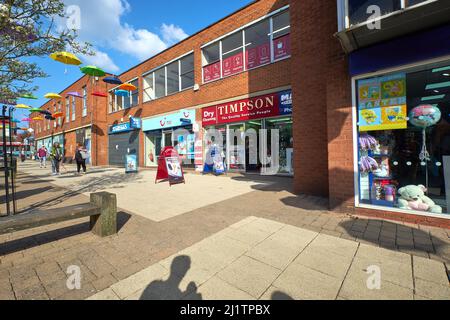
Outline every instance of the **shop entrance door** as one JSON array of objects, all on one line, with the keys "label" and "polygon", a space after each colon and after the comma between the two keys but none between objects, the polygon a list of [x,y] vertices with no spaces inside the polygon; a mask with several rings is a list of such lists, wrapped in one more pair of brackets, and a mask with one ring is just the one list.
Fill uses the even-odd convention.
[{"label": "shop entrance door", "polygon": [[172,137],[172,130],[170,131],[163,131],[163,136],[164,142],[163,140],[164,146],[164,147],[173,146]]},{"label": "shop entrance door", "polygon": [[233,124],[227,126],[227,161],[229,170],[232,171],[245,172],[245,162],[246,164],[245,155],[245,126],[243,122],[239,124]]}]

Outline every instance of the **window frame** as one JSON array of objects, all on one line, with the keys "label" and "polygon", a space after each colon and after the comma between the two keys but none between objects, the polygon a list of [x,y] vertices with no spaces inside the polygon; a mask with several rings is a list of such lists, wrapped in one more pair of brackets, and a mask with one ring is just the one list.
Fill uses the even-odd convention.
[{"label": "window frame", "polygon": [[65,117],[66,123],[70,122],[70,108],[71,106],[70,101],[70,97],[68,96],[66,96],[65,101],[65,108],[66,113]]},{"label": "window frame", "polygon": [[72,98],[71,109],[71,120],[72,122],[76,120],[76,99],[73,95],[71,98]]},{"label": "window frame", "polygon": [[[289,10],[291,6],[287,5],[280,8],[245,25],[215,39],[201,46],[202,63],[201,67],[202,73],[202,85],[221,80],[225,78],[229,77],[251,70],[261,67],[290,58],[291,54],[274,60],[274,56],[273,41],[274,40],[273,33],[273,19],[274,17],[287,11],[291,14]],[[269,25],[270,53],[271,57],[269,63],[258,66],[251,68],[247,68],[247,64],[245,50],[246,50],[245,31],[250,27],[264,20],[269,19]],[[226,76],[223,75],[223,40],[242,31],[242,39],[243,61],[243,70]],[[208,81],[204,81],[204,68],[214,63],[219,62],[217,61],[207,64],[203,64],[203,61],[205,61],[203,53],[203,49],[219,42],[220,60],[220,78]],[[233,51],[231,51],[224,53],[227,54]],[[292,26],[289,24],[289,28]],[[291,31],[288,33],[291,34]]]},{"label": "window frame", "polygon": [[87,111],[87,88],[88,87],[84,86],[82,88],[83,101],[82,102],[82,117],[86,117],[88,112]]}]

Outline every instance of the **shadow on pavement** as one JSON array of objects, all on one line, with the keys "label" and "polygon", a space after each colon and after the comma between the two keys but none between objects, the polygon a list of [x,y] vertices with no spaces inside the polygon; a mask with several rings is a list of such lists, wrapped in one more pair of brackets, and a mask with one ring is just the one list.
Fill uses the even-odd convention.
[{"label": "shadow on pavement", "polygon": [[[0,244],[0,256],[28,249],[45,244],[87,232],[90,232],[89,221],[80,223],[69,226],[48,231],[27,236],[22,238],[4,242]],[[123,212],[118,212],[117,219],[117,227],[119,232],[123,226],[127,223],[131,216],[130,214]]]},{"label": "shadow on pavement", "polygon": [[181,255],[174,258],[171,264],[171,268],[169,278],[166,280],[156,280],[150,283],[141,295],[140,300],[178,300],[189,294],[189,298],[193,300],[202,300],[202,295],[196,292],[198,288],[195,282],[191,281],[184,292],[179,289],[179,286],[182,280],[190,268],[191,264],[191,258],[185,255]]}]

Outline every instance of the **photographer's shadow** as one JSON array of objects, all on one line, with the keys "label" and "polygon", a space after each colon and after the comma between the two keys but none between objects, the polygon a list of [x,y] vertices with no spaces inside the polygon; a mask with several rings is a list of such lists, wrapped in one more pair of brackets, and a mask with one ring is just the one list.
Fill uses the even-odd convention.
[{"label": "photographer's shadow", "polygon": [[181,291],[179,287],[182,280],[190,268],[191,264],[191,258],[185,255],[181,255],[174,258],[172,262],[169,278],[166,280],[156,280],[150,283],[141,295],[140,300],[179,300],[188,295],[193,300],[202,300],[202,295],[196,291],[198,288],[195,282],[191,281],[188,285],[185,291]]}]

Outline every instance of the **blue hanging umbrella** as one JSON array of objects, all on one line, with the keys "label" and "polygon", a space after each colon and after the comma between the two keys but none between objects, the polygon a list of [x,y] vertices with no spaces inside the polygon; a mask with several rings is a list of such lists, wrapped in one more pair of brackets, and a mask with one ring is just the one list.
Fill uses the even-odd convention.
[{"label": "blue hanging umbrella", "polygon": [[116,96],[129,97],[130,94],[129,91],[123,90],[115,90],[115,94]]},{"label": "blue hanging umbrella", "polygon": [[51,116],[52,114],[50,111],[46,110],[40,110],[39,112],[42,114]]},{"label": "blue hanging umbrella", "polygon": [[103,81],[109,84],[114,84],[119,85],[123,83],[117,76],[110,76],[103,78]]}]

